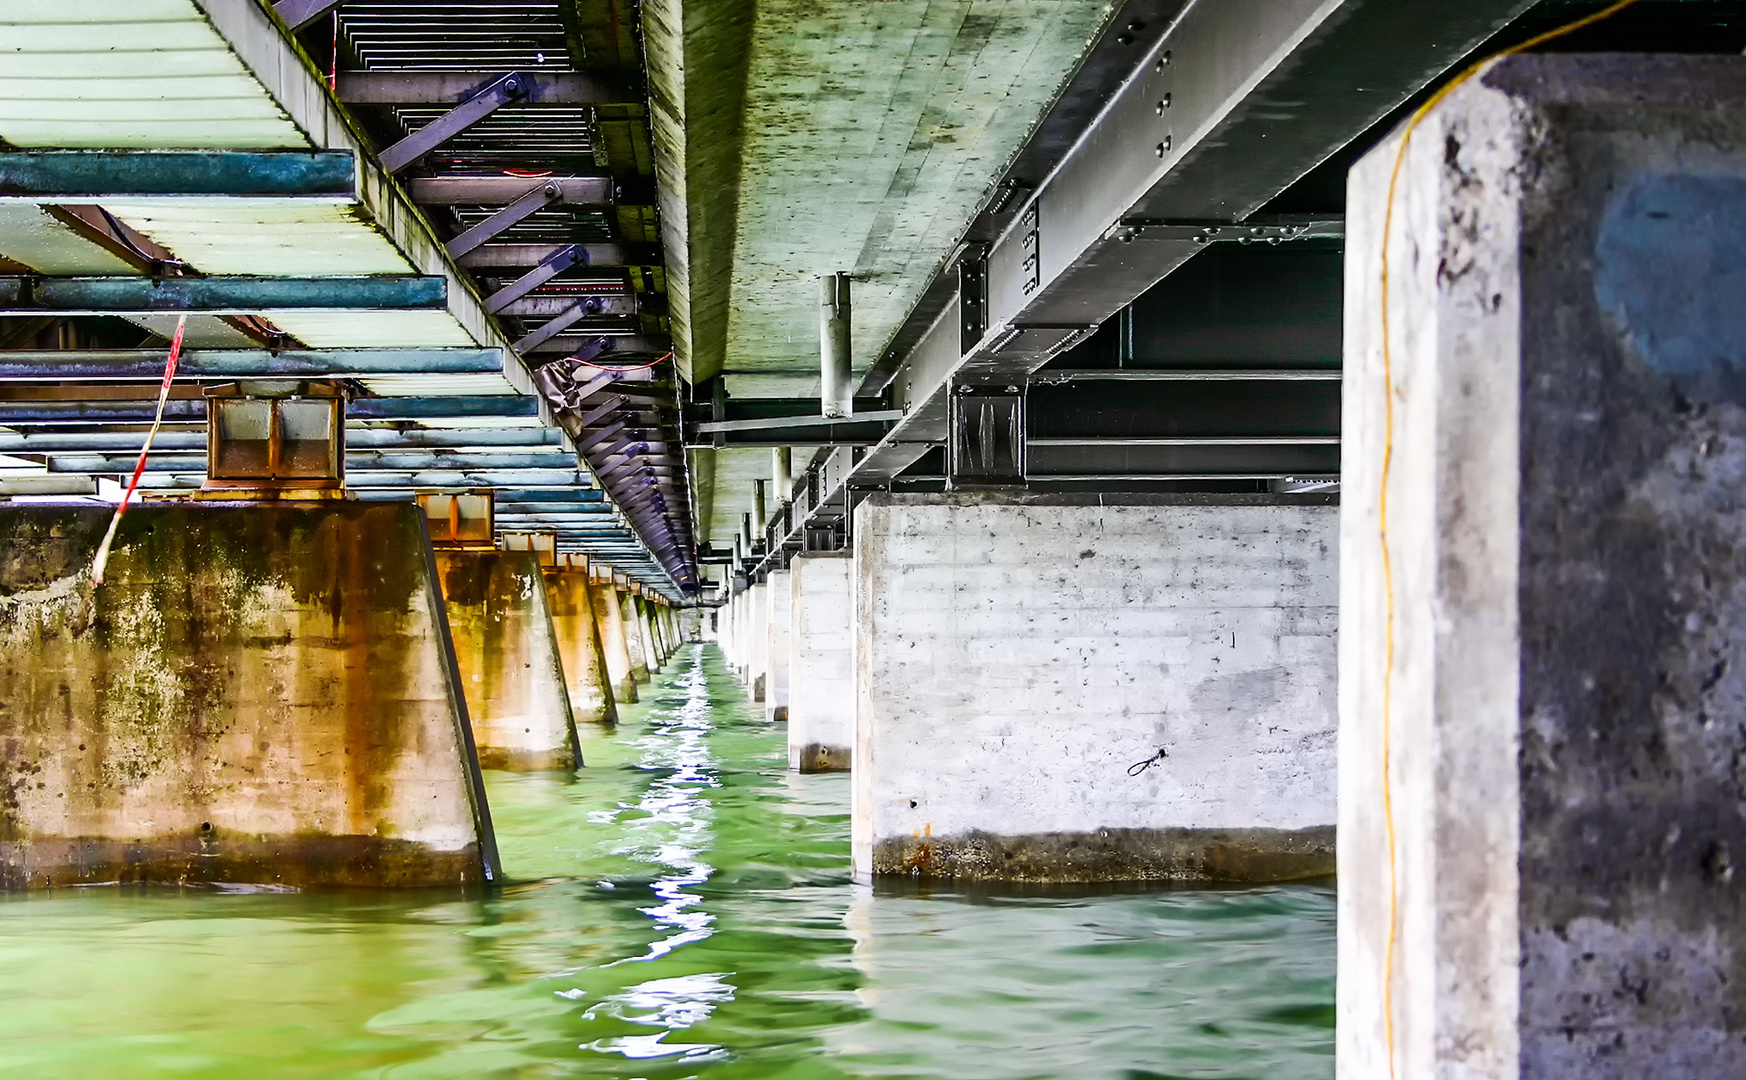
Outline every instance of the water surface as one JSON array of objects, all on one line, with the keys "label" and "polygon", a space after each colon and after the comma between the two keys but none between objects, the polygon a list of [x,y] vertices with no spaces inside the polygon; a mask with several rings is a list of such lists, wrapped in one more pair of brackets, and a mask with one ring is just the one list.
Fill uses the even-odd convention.
[{"label": "water surface", "polygon": [[712,647],[687,647],[614,731],[585,741],[588,767],[575,776],[487,774],[508,887],[491,896],[355,892],[316,894],[91,888],[0,899],[0,1076],[312,1078],[833,1078],[1153,1080],[1310,1080],[1331,1076],[1335,898],[1328,887],[1007,894],[852,885],[848,873],[848,777],[790,775],[783,732],[751,709]]}]

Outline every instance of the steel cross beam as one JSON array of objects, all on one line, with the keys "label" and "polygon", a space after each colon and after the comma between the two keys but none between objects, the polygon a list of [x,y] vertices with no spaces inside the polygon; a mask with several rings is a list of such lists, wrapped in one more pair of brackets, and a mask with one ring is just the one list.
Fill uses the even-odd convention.
[{"label": "steel cross beam", "polygon": [[343,203],[356,201],[358,188],[357,158],[350,150],[276,151],[45,150],[0,152],[0,200],[73,205],[166,198],[274,198]]},{"label": "steel cross beam", "polygon": [[[406,184],[413,201],[421,205],[500,205],[512,202],[526,194],[529,189],[530,177],[509,175],[448,175],[412,179]],[[601,176],[558,176],[538,179],[543,183],[557,186],[556,201],[565,205],[597,209],[613,206],[616,200],[617,185],[613,178]]]},{"label": "steel cross beam", "polygon": [[551,317],[568,313],[578,299],[590,297],[599,303],[593,315],[603,318],[616,319],[634,329],[638,324],[639,310],[633,294],[626,291],[602,291],[587,294],[572,292],[553,292],[511,299],[497,310],[503,314],[520,317]]},{"label": "steel cross beam", "polygon": [[[535,266],[555,252],[570,245],[554,243],[499,243],[480,246],[457,259],[461,266],[470,270],[523,269]],[[660,246],[653,244],[593,243],[583,245],[592,267],[660,266],[664,264]]]},{"label": "steel cross beam", "polygon": [[[336,90],[340,100],[348,104],[391,105],[415,105],[454,104],[463,100],[474,89],[496,76],[489,72],[421,71],[369,71],[355,70],[336,73]],[[562,73],[528,72],[528,101],[554,105],[641,104],[641,96],[627,83],[587,73]]]},{"label": "steel cross beam", "polygon": [[447,303],[447,279],[441,276],[377,275],[337,277],[274,277],[228,276],[154,278],[131,276],[42,278],[30,277],[0,277],[0,315],[29,315],[51,312],[62,315],[136,314],[191,312],[206,314],[252,314],[280,310],[366,311],[375,310],[441,310]]},{"label": "steel cross beam", "polygon": [[382,165],[389,173],[398,173],[419,160],[444,142],[466,130],[504,105],[529,99],[536,83],[530,76],[517,72],[509,72],[479,86],[462,102],[422,128],[382,151],[379,156]]}]

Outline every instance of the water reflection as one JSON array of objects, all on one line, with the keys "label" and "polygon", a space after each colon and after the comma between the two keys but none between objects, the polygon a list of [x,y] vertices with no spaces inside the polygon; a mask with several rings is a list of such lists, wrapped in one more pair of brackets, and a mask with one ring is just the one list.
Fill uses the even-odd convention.
[{"label": "water reflection", "polygon": [[852,887],[847,873],[848,777],[789,774],[782,730],[748,706],[714,650],[687,649],[612,733],[592,732],[580,774],[491,774],[487,783],[510,887],[486,899],[437,894],[222,895],[211,892],[93,890],[0,900],[0,1074],[51,1077],[367,1077],[376,1080],[567,1077],[835,1080],[859,1076],[945,1079],[1330,1077],[1333,897],[1330,889],[999,896]]}]

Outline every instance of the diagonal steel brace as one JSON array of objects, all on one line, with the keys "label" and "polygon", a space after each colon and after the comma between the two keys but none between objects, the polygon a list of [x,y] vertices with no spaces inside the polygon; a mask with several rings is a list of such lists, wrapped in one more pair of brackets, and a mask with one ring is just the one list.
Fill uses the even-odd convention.
[{"label": "diagonal steel brace", "polygon": [[586,251],[582,245],[572,244],[559,249],[544,259],[533,269],[492,294],[485,300],[486,312],[495,314],[560,273],[578,264],[586,266],[588,262]]},{"label": "diagonal steel brace", "polygon": [[468,98],[441,116],[382,151],[379,157],[382,165],[389,173],[397,173],[416,162],[440,145],[474,125],[503,105],[530,99],[537,84],[530,76],[517,72],[510,72],[483,84]]},{"label": "diagonal steel brace", "polygon": [[547,182],[532,189],[489,217],[461,233],[444,246],[452,258],[458,258],[469,253],[537,211],[561,198],[562,186],[554,182]]},{"label": "diagonal steel brace", "polygon": [[516,341],[512,346],[515,351],[525,355],[528,351],[549,339],[584,317],[597,311],[601,305],[598,298],[591,297],[579,302]]}]

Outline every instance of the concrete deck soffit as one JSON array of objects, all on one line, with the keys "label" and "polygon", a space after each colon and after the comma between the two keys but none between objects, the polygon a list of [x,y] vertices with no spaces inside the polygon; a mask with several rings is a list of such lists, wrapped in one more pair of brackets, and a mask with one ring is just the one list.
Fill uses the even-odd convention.
[{"label": "concrete deck soffit", "polygon": [[877,357],[960,236],[992,184],[1060,90],[1111,13],[1105,0],[700,0],[647,0],[644,10],[678,355],[694,382],[725,373],[731,395],[784,396],[817,392],[817,277],[837,270],[854,273],[854,361],[861,372]]}]

